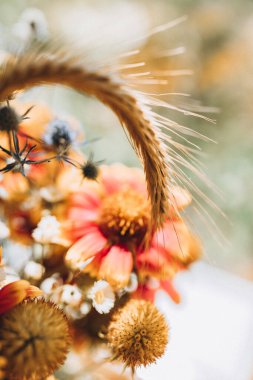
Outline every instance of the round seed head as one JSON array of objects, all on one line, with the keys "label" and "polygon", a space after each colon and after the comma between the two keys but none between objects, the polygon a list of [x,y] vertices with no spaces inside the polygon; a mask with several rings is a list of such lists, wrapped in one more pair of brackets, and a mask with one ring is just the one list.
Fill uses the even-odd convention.
[{"label": "round seed head", "polygon": [[83,177],[87,179],[94,180],[96,180],[99,174],[99,170],[98,165],[90,160],[88,160],[81,168]]},{"label": "round seed head", "polygon": [[7,360],[7,368],[8,378],[18,380],[35,380],[44,379],[51,374],[64,363],[70,342],[69,328],[67,319],[64,314],[54,303],[43,300],[30,299],[21,303],[0,317],[0,344],[2,347],[2,353]]},{"label": "round seed head", "polygon": [[134,368],[143,365],[145,366],[154,362],[163,355],[168,341],[168,327],[164,317],[152,303],[142,300],[137,300],[133,299],[115,313],[111,322],[108,327],[107,338],[109,345],[111,348],[115,359],[119,359],[123,361],[125,365],[131,367],[134,371]]}]

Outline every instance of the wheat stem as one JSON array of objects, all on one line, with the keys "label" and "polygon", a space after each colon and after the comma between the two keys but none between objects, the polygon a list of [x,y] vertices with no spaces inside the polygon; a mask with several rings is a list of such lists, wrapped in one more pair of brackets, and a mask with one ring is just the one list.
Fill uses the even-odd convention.
[{"label": "wheat stem", "polygon": [[25,90],[37,85],[48,84],[60,84],[70,87],[83,94],[93,96],[109,107],[118,117],[123,127],[127,130],[132,144],[143,164],[146,176],[147,188],[151,200],[152,208],[152,221],[155,227],[160,227],[168,210],[168,185],[169,181],[168,174],[168,170],[166,166],[166,154],[156,129],[146,111],[144,105],[138,98],[134,91],[128,88],[126,84],[109,73],[89,70],[77,59],[69,58],[65,58],[63,54],[47,54],[38,52],[37,54],[33,53],[28,53],[7,61],[4,69],[0,74],[0,101],[4,101],[10,98],[18,91]]}]

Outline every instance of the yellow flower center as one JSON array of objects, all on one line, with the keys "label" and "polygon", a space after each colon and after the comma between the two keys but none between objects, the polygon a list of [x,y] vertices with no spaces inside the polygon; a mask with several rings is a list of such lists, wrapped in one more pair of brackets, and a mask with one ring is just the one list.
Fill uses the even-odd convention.
[{"label": "yellow flower center", "polygon": [[104,234],[114,243],[126,243],[132,241],[138,244],[142,241],[147,231],[150,218],[150,207],[148,202],[144,195],[140,194],[136,191],[130,189],[126,189],[111,195],[104,199],[99,220],[100,227]]},{"label": "yellow flower center", "polygon": [[103,303],[105,298],[104,293],[103,291],[98,291],[95,293],[94,300],[97,304],[101,304]]}]

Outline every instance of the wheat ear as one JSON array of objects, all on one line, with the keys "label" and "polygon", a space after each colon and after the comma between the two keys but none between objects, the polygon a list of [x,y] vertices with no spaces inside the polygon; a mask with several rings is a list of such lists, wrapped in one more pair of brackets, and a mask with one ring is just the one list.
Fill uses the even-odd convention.
[{"label": "wheat ear", "polygon": [[166,161],[166,153],[162,143],[159,138],[157,129],[152,123],[152,119],[148,117],[146,112],[145,107],[132,90],[128,88],[124,82],[118,78],[116,79],[111,73],[88,70],[83,63],[76,58],[65,58],[63,54],[28,53],[7,61],[4,68],[0,74],[0,101],[4,101],[14,95],[17,91],[25,90],[37,85],[52,84],[61,84],[72,88],[82,93],[95,97],[112,109],[119,119],[123,127],[127,130],[132,144],[143,164],[145,172],[148,192],[151,200],[152,208],[152,221],[155,227],[160,227],[169,209],[168,201],[169,197],[168,189],[169,177]]}]

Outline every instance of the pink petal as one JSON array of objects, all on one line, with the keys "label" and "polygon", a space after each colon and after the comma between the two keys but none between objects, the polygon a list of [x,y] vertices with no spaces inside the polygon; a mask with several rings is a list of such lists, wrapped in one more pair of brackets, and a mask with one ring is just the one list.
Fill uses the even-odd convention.
[{"label": "pink petal", "polygon": [[83,270],[84,273],[90,273],[88,274],[92,277],[98,277],[99,270],[102,262],[102,260],[108,252],[110,248],[110,247],[106,248],[105,248],[94,257],[93,259]]},{"label": "pink petal", "polygon": [[173,257],[177,257],[183,255],[188,256],[189,251],[191,243],[191,236],[186,226],[183,222],[177,221],[178,222],[167,222],[164,226],[162,230],[157,231],[153,238],[152,245],[153,247],[157,248],[159,247],[164,249],[167,253]]},{"label": "pink petal", "polygon": [[162,249],[154,248],[151,247],[147,252],[144,252],[138,255],[137,256],[137,265],[140,270],[143,269],[152,269],[150,270],[155,271],[159,272],[162,269],[164,265],[168,265],[168,261],[166,256],[166,252]]},{"label": "pink petal", "polygon": [[73,265],[79,264],[84,262],[88,259],[100,252],[105,246],[107,244],[107,240],[101,232],[97,226],[95,226],[89,230],[89,233],[80,239],[75,243],[72,246],[67,252],[65,259],[69,263]]},{"label": "pink petal", "polygon": [[145,284],[140,284],[137,289],[132,295],[132,298],[138,299],[142,299],[152,302],[150,303],[154,303],[155,299],[155,296],[157,289],[154,289],[150,288]]},{"label": "pink petal", "polygon": [[72,207],[69,212],[69,215],[68,215],[70,219],[80,222],[93,221],[97,219],[98,215],[98,210],[96,209],[92,210],[88,209],[84,209],[76,207]]},{"label": "pink petal", "polygon": [[99,277],[108,281],[112,285],[117,287],[121,287],[125,286],[129,282],[130,274],[133,268],[133,258],[131,252],[119,246],[113,246],[109,251],[104,257],[101,262],[101,265],[99,271]]},{"label": "pink petal", "polygon": [[81,209],[97,209],[99,206],[101,202],[99,193],[94,189],[90,188],[86,188],[86,189],[79,192],[74,193],[71,197],[70,201],[71,203],[74,207],[78,207]]},{"label": "pink petal", "polygon": [[116,164],[109,166],[103,166],[101,175],[103,184],[105,188],[106,193],[109,194],[117,192],[122,190],[126,188],[126,187],[137,191],[142,193],[147,194],[146,188],[146,184],[144,175],[143,171],[137,168],[130,168],[125,166],[121,164]]},{"label": "pink petal", "polygon": [[83,236],[88,233],[90,229],[96,225],[96,221],[98,217],[98,213],[97,209],[93,210],[85,210],[80,208],[74,207],[69,210],[68,219],[65,224],[66,224],[66,228],[68,231],[69,238],[73,241],[75,241]]},{"label": "pink petal", "polygon": [[180,294],[176,291],[171,282],[172,281],[167,280],[165,281],[161,281],[161,288],[165,290],[167,293],[172,299],[175,303],[179,304],[181,300]]}]

